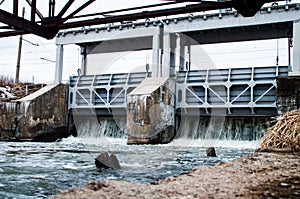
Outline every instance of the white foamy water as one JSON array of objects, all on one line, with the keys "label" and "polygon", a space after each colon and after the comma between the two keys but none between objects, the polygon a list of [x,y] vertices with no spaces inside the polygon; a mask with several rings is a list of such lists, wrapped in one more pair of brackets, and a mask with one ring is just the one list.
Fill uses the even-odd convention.
[{"label": "white foamy water", "polygon": [[[255,149],[259,147],[260,140],[247,141],[237,140],[225,140],[209,139],[205,140],[197,139],[182,138],[178,138],[167,144],[156,145],[159,146],[166,147],[170,146],[191,147],[218,147],[227,148],[248,149]],[[101,146],[118,145],[126,145],[127,143],[127,139],[125,138],[116,138],[106,137],[104,136],[99,138],[85,137],[87,138],[72,137],[72,136],[62,140],[62,143],[70,144],[74,143],[78,144],[79,143],[89,146]]]},{"label": "white foamy water", "polygon": [[216,147],[229,148],[248,149],[256,149],[259,145],[259,140],[250,141],[232,140],[223,140],[209,139],[205,140],[197,139],[192,139],[180,138],[174,140],[170,143],[167,145],[173,146],[177,146],[196,147]]}]

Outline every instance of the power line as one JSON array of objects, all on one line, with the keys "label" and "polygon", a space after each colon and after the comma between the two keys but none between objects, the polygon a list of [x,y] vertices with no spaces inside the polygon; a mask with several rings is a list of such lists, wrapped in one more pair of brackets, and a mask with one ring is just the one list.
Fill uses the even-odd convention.
[{"label": "power line", "polygon": [[46,58],[40,57],[41,60],[47,61],[52,63],[56,63],[57,62]]}]

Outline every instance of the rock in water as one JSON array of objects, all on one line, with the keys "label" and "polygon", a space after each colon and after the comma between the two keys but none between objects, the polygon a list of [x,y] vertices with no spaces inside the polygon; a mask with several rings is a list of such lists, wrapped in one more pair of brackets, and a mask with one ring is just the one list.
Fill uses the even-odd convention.
[{"label": "rock in water", "polygon": [[214,147],[210,147],[208,148],[207,148],[206,152],[207,156],[213,157],[217,157],[216,156],[215,148]]},{"label": "rock in water", "polygon": [[107,152],[104,152],[102,153],[98,156],[95,158],[95,164],[97,168],[108,168],[117,169],[121,169],[121,167],[117,158],[114,154],[109,155]]}]

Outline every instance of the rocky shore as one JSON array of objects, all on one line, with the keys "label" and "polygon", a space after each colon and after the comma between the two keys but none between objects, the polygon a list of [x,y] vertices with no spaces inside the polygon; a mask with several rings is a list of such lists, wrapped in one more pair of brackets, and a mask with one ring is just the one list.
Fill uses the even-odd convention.
[{"label": "rocky shore", "polygon": [[194,168],[190,171],[179,176],[171,176],[167,178],[151,184],[141,184],[123,181],[89,181],[82,187],[78,187],[68,190],[63,190],[56,195],[51,197],[51,199],[100,198],[158,198],[223,198],[300,198],[300,152],[278,151],[280,152],[256,152],[250,155],[235,160],[231,162],[220,162],[213,166],[199,166]]}]

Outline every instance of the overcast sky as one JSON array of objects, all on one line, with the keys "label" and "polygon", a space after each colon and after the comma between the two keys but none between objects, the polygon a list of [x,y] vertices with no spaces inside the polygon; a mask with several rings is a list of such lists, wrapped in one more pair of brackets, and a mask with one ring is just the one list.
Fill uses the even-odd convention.
[{"label": "overcast sky", "polygon": [[[216,66],[237,66],[270,65],[275,65],[276,61],[277,49],[280,56],[279,65],[287,65],[287,42],[285,38],[280,40],[271,40],[263,42],[253,42],[219,45],[206,45],[201,47],[203,51],[210,56]],[[21,62],[20,80],[25,81],[32,81],[46,83],[52,82],[54,79],[56,52],[55,40],[48,40],[32,35],[24,35]],[[19,36],[14,37],[0,38],[0,50],[1,54],[0,65],[1,71],[0,75],[15,77],[15,71],[17,60],[17,56]],[[118,0],[108,1],[98,0],[91,5],[81,14],[88,13],[98,12],[142,5],[157,3],[161,1],[147,0]],[[79,48],[74,45],[68,45],[64,47],[64,64],[63,79],[67,80],[69,76],[76,73],[77,69],[80,65],[81,58],[79,54]],[[122,59],[144,63],[146,58],[143,54],[130,54]],[[38,9],[47,17],[47,1],[38,1]],[[7,0],[1,5],[1,9],[11,10],[12,1]],[[57,13],[66,1],[57,1]],[[71,11],[84,1],[77,0]],[[25,3],[26,9],[26,17],[29,17],[29,7]],[[20,5],[20,12],[23,5]],[[238,55],[239,59],[235,59]]]}]

